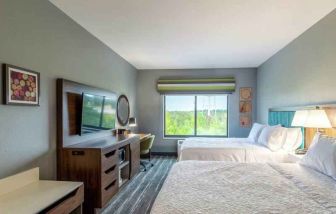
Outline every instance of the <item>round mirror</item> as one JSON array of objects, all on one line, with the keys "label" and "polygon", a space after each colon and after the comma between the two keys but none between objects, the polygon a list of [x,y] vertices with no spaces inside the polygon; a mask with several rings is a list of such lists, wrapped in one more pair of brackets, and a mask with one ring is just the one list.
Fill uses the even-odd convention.
[{"label": "round mirror", "polygon": [[126,126],[128,123],[130,112],[129,102],[127,97],[124,95],[120,95],[117,102],[117,117],[118,121],[121,126]]}]

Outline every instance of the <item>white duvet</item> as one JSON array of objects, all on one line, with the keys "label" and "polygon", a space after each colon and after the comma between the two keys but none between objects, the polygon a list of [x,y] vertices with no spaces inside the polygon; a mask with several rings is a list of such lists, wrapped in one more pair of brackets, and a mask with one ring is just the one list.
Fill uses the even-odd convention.
[{"label": "white duvet", "polygon": [[280,150],[276,152],[273,152],[265,146],[251,142],[248,138],[188,138],[183,142],[179,156],[179,160],[197,160],[226,161],[246,163],[251,163],[256,162],[260,163],[271,162],[289,162],[288,153],[283,150]]},{"label": "white duvet", "polygon": [[154,203],[151,212],[153,214],[165,214],[226,213],[317,213],[336,213],[336,181],[311,169],[295,164],[290,164],[234,163],[210,161],[183,161],[174,165]]}]

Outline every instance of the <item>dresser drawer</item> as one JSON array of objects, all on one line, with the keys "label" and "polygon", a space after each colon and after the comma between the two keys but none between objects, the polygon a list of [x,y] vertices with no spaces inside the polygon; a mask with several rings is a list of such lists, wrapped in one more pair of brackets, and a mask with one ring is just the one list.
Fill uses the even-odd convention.
[{"label": "dresser drawer", "polygon": [[116,162],[115,164],[111,166],[111,167],[106,170],[102,170],[101,177],[101,185],[104,189],[106,187],[116,179],[118,178],[118,168]]},{"label": "dresser drawer", "polygon": [[100,208],[104,207],[109,200],[118,192],[119,188],[119,186],[118,177],[117,177],[111,181],[106,187],[102,186],[101,191],[101,206]]},{"label": "dresser drawer", "polygon": [[102,170],[105,171],[109,169],[118,163],[118,153],[117,149],[112,149],[114,150],[106,151],[101,155],[102,161],[101,160],[102,166]]}]

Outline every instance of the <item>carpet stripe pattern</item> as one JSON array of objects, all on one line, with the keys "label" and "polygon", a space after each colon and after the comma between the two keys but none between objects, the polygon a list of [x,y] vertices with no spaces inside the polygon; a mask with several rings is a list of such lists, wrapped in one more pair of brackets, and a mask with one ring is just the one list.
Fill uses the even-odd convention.
[{"label": "carpet stripe pattern", "polygon": [[145,214],[150,213],[151,208],[155,199],[161,188],[172,166],[176,161],[176,157],[170,156],[153,156],[152,161],[154,166],[150,168],[148,167],[147,171],[138,173],[111,201],[106,207],[102,213],[107,214]]}]

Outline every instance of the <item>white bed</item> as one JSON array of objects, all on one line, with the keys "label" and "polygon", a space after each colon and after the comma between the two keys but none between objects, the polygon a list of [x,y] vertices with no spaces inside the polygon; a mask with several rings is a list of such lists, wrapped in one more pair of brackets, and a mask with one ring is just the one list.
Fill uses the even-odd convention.
[{"label": "white bed", "polygon": [[233,163],[214,161],[183,161],[174,165],[153,205],[151,212],[153,214],[163,214],[219,213],[336,213],[336,181],[312,169],[297,164],[275,163]]},{"label": "white bed", "polygon": [[282,163],[290,162],[289,153],[281,149],[274,152],[265,146],[260,144],[255,143],[248,138],[188,138],[183,142],[179,156],[179,161],[186,160],[198,160],[221,161],[226,161],[246,163],[251,163],[255,162],[259,163],[272,162],[284,162]]}]

